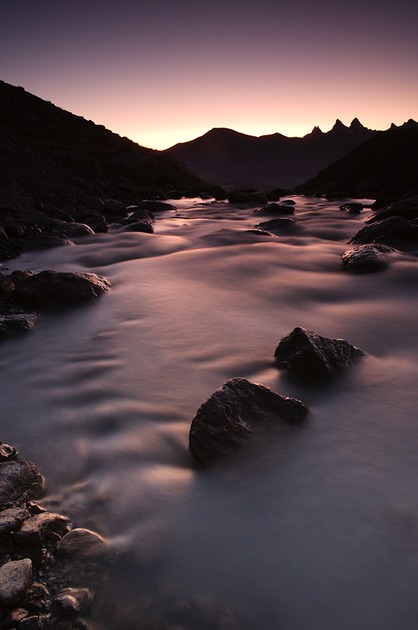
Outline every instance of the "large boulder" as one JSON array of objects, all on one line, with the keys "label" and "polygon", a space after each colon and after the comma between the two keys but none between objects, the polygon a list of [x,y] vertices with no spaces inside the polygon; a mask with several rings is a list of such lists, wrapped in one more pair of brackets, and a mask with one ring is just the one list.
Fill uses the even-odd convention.
[{"label": "large boulder", "polygon": [[413,196],[400,200],[377,209],[366,221],[368,223],[374,223],[394,216],[401,217],[408,220],[418,219],[418,196]]},{"label": "large boulder", "polygon": [[32,561],[28,558],[8,562],[0,567],[0,607],[10,607],[20,603],[24,600],[32,579]]},{"label": "large boulder", "polygon": [[48,270],[37,273],[14,271],[10,277],[15,285],[14,299],[22,306],[34,308],[48,308],[73,306],[93,299],[108,291],[111,285],[104,277],[91,273],[65,272],[57,272]]},{"label": "large boulder", "polygon": [[264,427],[282,421],[293,424],[297,424],[303,421],[307,413],[307,408],[301,401],[287,397],[283,397],[269,388],[250,382],[243,378],[233,378],[212,394],[208,400],[201,405],[192,421],[189,436],[189,447],[191,453],[198,463],[206,467],[210,466],[237,451],[255,434],[259,433]]},{"label": "large boulder", "polygon": [[26,461],[7,461],[0,464],[0,509],[23,504],[27,501],[38,498],[41,494],[44,486],[44,478],[33,463]]},{"label": "large boulder", "polygon": [[363,228],[352,237],[349,242],[354,244],[381,243],[401,248],[406,246],[411,243],[415,246],[418,241],[418,219],[408,220],[403,217],[396,216],[393,216],[371,223],[370,223]]},{"label": "large boulder", "polygon": [[346,368],[352,365],[366,355],[363,351],[342,339],[334,339],[323,337],[308,329],[297,327],[281,340],[274,353],[277,366],[304,381],[317,382],[339,374]]}]

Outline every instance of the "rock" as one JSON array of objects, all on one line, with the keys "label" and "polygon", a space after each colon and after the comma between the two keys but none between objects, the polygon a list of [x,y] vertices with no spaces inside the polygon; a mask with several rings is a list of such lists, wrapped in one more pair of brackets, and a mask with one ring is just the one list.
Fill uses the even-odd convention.
[{"label": "rock", "polygon": [[272,202],[258,209],[254,210],[253,214],[262,215],[271,215],[282,214],[287,215],[294,214],[294,207],[291,205],[283,205],[276,203]]},{"label": "rock", "polygon": [[176,210],[176,206],[166,202],[155,200],[145,200],[136,204],[137,209],[142,209],[147,210],[151,212],[156,212],[170,210]]},{"label": "rock", "polygon": [[33,463],[26,461],[9,461],[0,464],[0,509],[21,504],[32,499],[37,498],[41,495],[44,485],[44,478]]},{"label": "rock", "polygon": [[29,331],[33,329],[37,323],[38,317],[36,313],[13,313],[9,315],[0,315],[0,336],[12,335],[12,334]]},{"label": "rock", "polygon": [[84,223],[90,227],[95,233],[104,233],[108,232],[108,227],[104,216],[100,215],[92,215],[88,216],[84,219]]},{"label": "rock", "polygon": [[28,557],[21,560],[11,561],[5,564],[0,567],[0,606],[9,607],[17,605],[25,599],[28,589],[32,579],[32,562]]},{"label": "rock", "polygon": [[154,229],[152,223],[147,220],[143,220],[141,221],[137,221],[128,223],[126,226],[126,230],[134,232],[153,233]]},{"label": "rock", "polygon": [[366,244],[364,245],[360,245],[346,251],[342,256],[342,262],[345,269],[349,270],[369,272],[384,270],[389,264],[387,255],[397,250],[382,244]]},{"label": "rock", "polygon": [[276,218],[256,225],[256,229],[257,228],[269,231],[286,229],[287,228],[291,228],[296,226],[296,222],[292,219],[288,218]]},{"label": "rock", "polygon": [[[390,204],[386,204],[371,215],[366,221],[368,223],[374,223],[394,216],[401,217],[407,220],[411,220],[418,219],[418,196],[414,196],[405,198]],[[373,204],[373,208],[375,208],[376,204]]]},{"label": "rock", "polygon": [[30,513],[26,508],[13,507],[0,511],[0,536],[13,532],[19,529],[19,528],[25,520],[30,517]]},{"label": "rock", "polygon": [[73,618],[79,615],[87,609],[91,603],[93,598],[92,592],[86,588],[67,588],[62,590],[53,601],[53,605],[57,615],[69,618]]},{"label": "rock", "polygon": [[15,534],[13,539],[19,544],[31,545],[40,544],[51,539],[61,538],[69,531],[70,527],[69,519],[59,514],[48,512],[45,512],[35,515],[26,520]]},{"label": "rock", "polygon": [[364,209],[364,205],[362,203],[354,202],[349,202],[351,203],[347,203],[340,206],[340,210],[343,211],[347,212],[351,214],[358,214]]},{"label": "rock", "polygon": [[297,327],[288,335],[282,339],[276,349],[274,354],[278,367],[289,372],[289,373],[306,381],[317,382],[341,373],[343,369],[353,364],[366,354],[360,349],[353,346],[343,339],[332,339],[323,337],[310,330]]},{"label": "rock", "polygon": [[267,204],[267,197],[264,192],[256,191],[239,190],[232,192],[228,195],[228,203],[243,204],[252,205],[263,204]]},{"label": "rock", "polygon": [[32,582],[27,592],[24,603],[25,607],[29,609],[32,612],[39,612],[37,613],[48,611],[50,608],[51,602],[50,597],[50,593],[48,589],[43,583],[39,582]]},{"label": "rock", "polygon": [[407,244],[418,242],[418,224],[417,220],[409,221],[403,217],[393,216],[380,221],[371,223],[367,225],[354,235],[349,241],[349,243],[357,244],[380,243],[396,246],[401,248]]},{"label": "rock", "polygon": [[107,558],[109,554],[109,548],[105,540],[98,534],[89,530],[81,528],[77,528],[69,531],[61,540],[57,546],[57,553],[62,558],[69,558],[73,561],[101,561]]},{"label": "rock", "polygon": [[127,224],[145,220],[151,223],[155,223],[155,216],[151,211],[143,209],[139,209],[134,211],[130,216],[119,222],[122,224]]},{"label": "rock", "polygon": [[32,615],[21,620],[18,626],[19,630],[52,630],[50,629],[58,630],[58,625],[55,624],[51,625],[51,619],[50,615],[44,614],[46,615]]},{"label": "rock", "polygon": [[17,276],[18,272],[12,272],[11,277],[16,286],[15,295],[16,300],[22,305],[35,308],[66,307],[73,306],[93,299],[108,291],[111,285],[104,277],[91,273],[81,273],[44,271],[34,274],[30,273],[24,277]]},{"label": "rock", "polygon": [[56,235],[40,234],[25,241],[22,247],[22,251],[27,252],[41,250],[70,244],[70,241],[62,236]]},{"label": "rock", "polygon": [[16,459],[17,455],[17,449],[14,447],[4,443],[0,442],[0,462]]},{"label": "rock", "polygon": [[291,191],[288,189],[282,188],[278,188],[271,191],[266,194],[268,200],[271,201],[279,201],[283,196],[291,194]]},{"label": "rock", "polygon": [[61,237],[69,237],[71,238],[85,236],[94,234],[93,229],[88,225],[84,223],[76,223],[78,222],[68,223],[62,222],[61,225],[54,228],[54,232]]},{"label": "rock", "polygon": [[238,450],[255,434],[270,423],[275,424],[279,421],[295,424],[302,422],[307,413],[307,408],[301,401],[291,398],[281,396],[277,393],[261,385],[254,384],[243,378],[234,378],[225,383],[222,387],[212,394],[208,400],[202,404],[192,422],[189,435],[189,446],[192,456],[203,466],[208,467]]}]

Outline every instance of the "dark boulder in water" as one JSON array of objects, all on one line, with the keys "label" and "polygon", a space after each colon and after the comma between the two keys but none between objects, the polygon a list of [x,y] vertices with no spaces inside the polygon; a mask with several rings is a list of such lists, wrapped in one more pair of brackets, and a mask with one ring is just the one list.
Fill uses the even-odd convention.
[{"label": "dark boulder in water", "polygon": [[11,313],[9,314],[0,315],[0,337],[5,336],[13,335],[17,333],[27,332],[33,329],[37,323],[38,317],[36,313]]},{"label": "dark boulder in water", "polygon": [[389,266],[388,255],[397,250],[382,244],[366,244],[364,245],[360,245],[346,251],[342,256],[343,267],[347,270],[366,272],[380,271],[385,269]]},{"label": "dark boulder in water", "polygon": [[349,242],[357,244],[376,243],[381,243],[396,246],[401,248],[409,245],[418,243],[418,220],[415,219],[411,221],[399,216],[393,216],[371,223],[367,225],[354,235]]},{"label": "dark boulder in water", "polygon": [[307,407],[299,400],[282,396],[267,387],[252,383],[243,378],[233,378],[212,394],[208,400],[202,404],[192,422],[189,435],[189,448],[193,456],[201,465],[208,467],[236,452],[255,435],[270,423],[274,425],[279,421],[294,424],[302,423],[307,414]]},{"label": "dark boulder in water", "polygon": [[256,228],[269,231],[280,230],[292,228],[296,227],[296,223],[294,219],[288,218],[275,218],[277,219],[272,219],[268,221],[262,222],[256,225]]},{"label": "dark boulder in water", "polygon": [[362,203],[354,202],[350,202],[340,206],[340,210],[347,212],[351,214],[358,214],[364,209],[364,205]]},{"label": "dark boulder in water", "polygon": [[352,365],[366,354],[360,349],[353,346],[343,339],[332,339],[323,337],[308,329],[296,327],[291,333],[282,339],[276,349],[274,354],[278,367],[303,380],[313,382],[317,382],[339,374],[346,368]]},{"label": "dark boulder in water", "polygon": [[411,196],[379,208],[365,221],[368,223],[374,223],[392,217],[401,217],[407,220],[411,220],[418,219],[418,196]]},{"label": "dark boulder in water", "polygon": [[92,273],[64,272],[58,272],[46,270],[38,273],[14,271],[10,276],[15,285],[14,297],[20,305],[37,308],[48,308],[73,306],[93,299],[108,291],[111,285],[105,278]]}]

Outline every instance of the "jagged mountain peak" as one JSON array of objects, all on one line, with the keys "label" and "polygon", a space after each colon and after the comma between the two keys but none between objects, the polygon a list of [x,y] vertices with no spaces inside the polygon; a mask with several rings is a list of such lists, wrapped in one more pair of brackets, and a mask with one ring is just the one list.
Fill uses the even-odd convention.
[{"label": "jagged mountain peak", "polygon": [[360,130],[364,130],[365,128],[362,123],[361,123],[357,117],[355,117],[352,121],[350,125],[350,129],[354,131]]},{"label": "jagged mountain peak", "polygon": [[337,119],[334,125],[331,130],[331,134],[332,132],[347,131],[349,128],[345,125],[344,125],[340,119]]}]

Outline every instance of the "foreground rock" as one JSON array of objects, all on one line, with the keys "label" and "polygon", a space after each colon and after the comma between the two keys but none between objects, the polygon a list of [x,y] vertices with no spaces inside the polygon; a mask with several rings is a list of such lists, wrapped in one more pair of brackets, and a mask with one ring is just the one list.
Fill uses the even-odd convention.
[{"label": "foreground rock", "polygon": [[0,510],[16,505],[19,505],[29,500],[38,498],[40,496],[44,486],[44,479],[34,464],[27,461],[7,461],[0,464]]},{"label": "foreground rock", "polygon": [[21,603],[25,598],[30,584],[32,580],[32,561],[28,558],[8,562],[0,567],[0,606],[9,607]]},{"label": "foreground rock", "polygon": [[392,216],[387,218],[368,224],[353,236],[349,242],[355,244],[380,243],[385,244],[403,249],[416,246],[418,242],[418,220],[416,219],[410,221],[402,217],[396,216]]},{"label": "foreground rock", "polygon": [[243,378],[234,378],[227,382],[210,397],[206,402],[202,404],[192,422],[189,435],[189,446],[192,456],[203,466],[208,467],[236,452],[240,449],[256,434],[267,426],[276,424],[281,421],[293,424],[298,424],[303,421],[307,414],[307,408],[301,401],[291,398],[281,396],[277,393],[263,386],[252,383]]},{"label": "foreground rock", "polygon": [[332,339],[323,337],[308,329],[297,327],[288,335],[282,339],[276,349],[274,354],[278,367],[305,381],[312,382],[318,382],[339,374],[346,368],[354,364],[366,354],[360,349],[353,346],[343,339]]},{"label": "foreground rock", "polygon": [[348,270],[363,272],[372,272],[384,270],[388,267],[389,263],[388,259],[390,254],[397,251],[390,247],[382,244],[367,244],[355,247],[345,252],[342,256],[343,267]]}]

